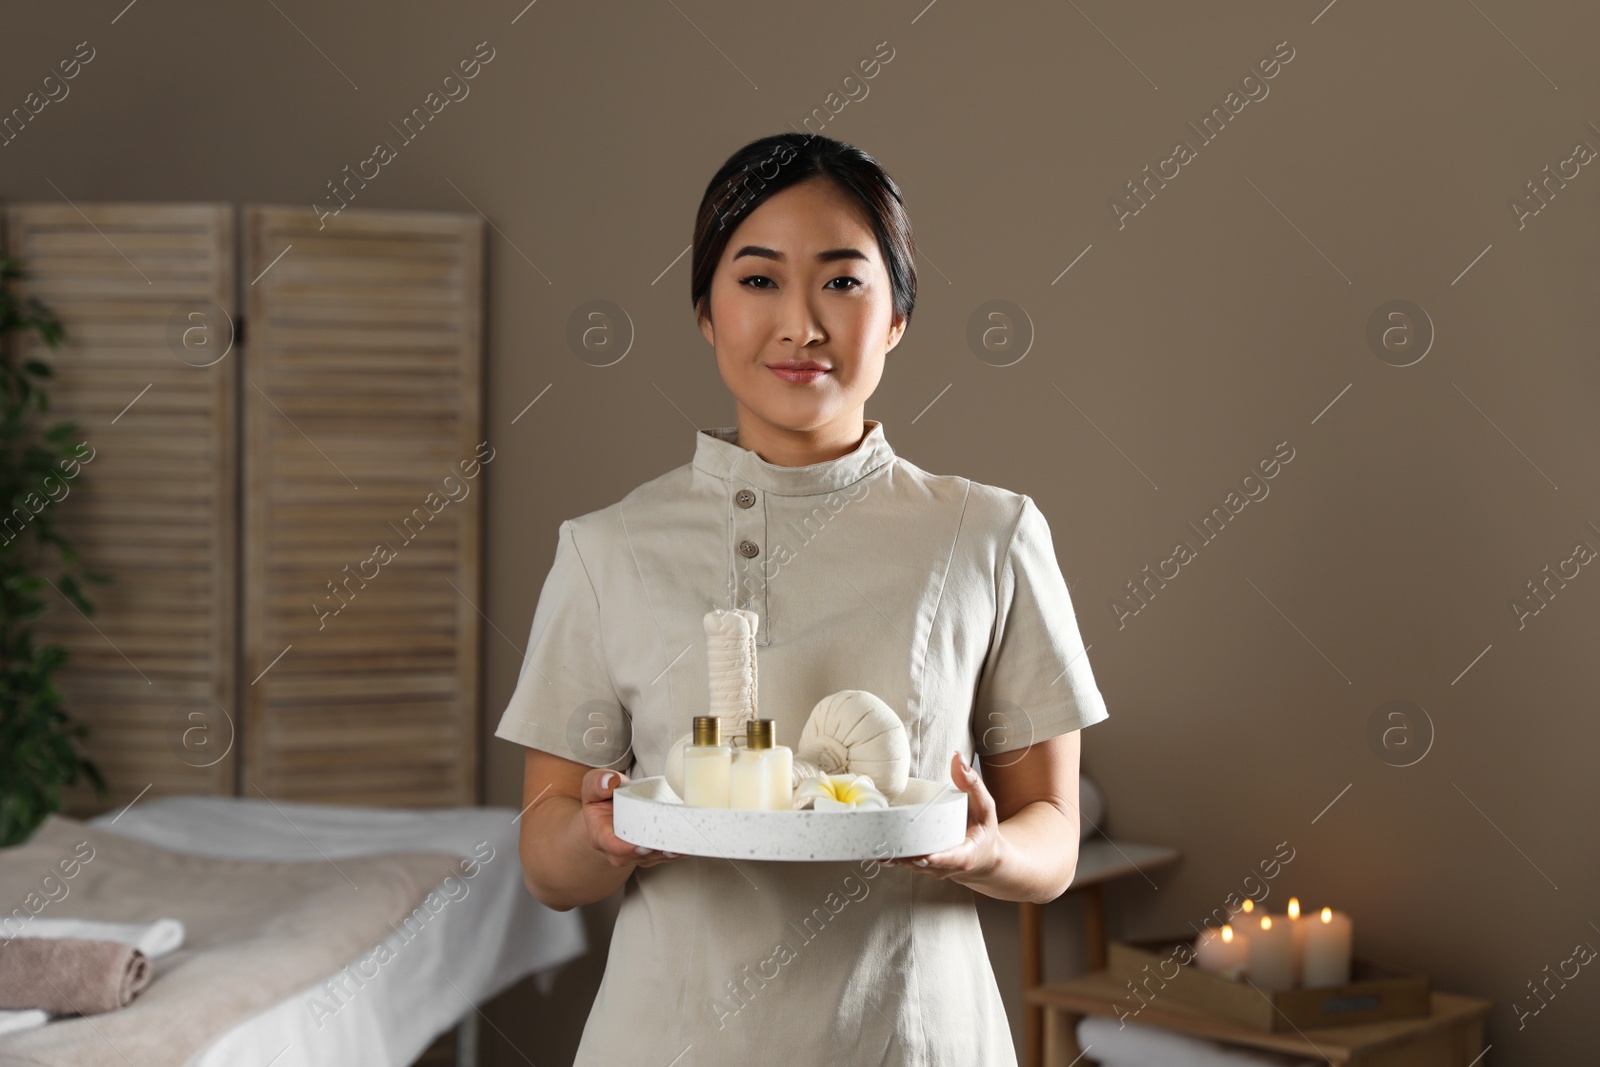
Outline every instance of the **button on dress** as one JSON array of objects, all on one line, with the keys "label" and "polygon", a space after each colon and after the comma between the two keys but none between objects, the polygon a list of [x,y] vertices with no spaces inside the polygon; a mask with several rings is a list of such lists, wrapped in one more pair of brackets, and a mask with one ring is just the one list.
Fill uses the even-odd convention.
[{"label": "button on dress", "polygon": [[[592,766],[620,769],[634,779],[663,774],[667,752],[709,701],[704,615],[714,608],[742,608],[757,614],[757,715],[775,720],[776,742],[794,748],[813,705],[841,689],[868,689],[904,717],[913,776],[949,782],[952,750],[990,767],[1015,762],[1022,747],[1107,719],[1043,515],[1030,497],[960,477],[930,474],[894,453],[878,421],[868,420],[862,443],[842,457],[803,467],[776,466],[738,445],[735,427],[697,431],[692,461],[641,485],[615,504],[561,523],[556,554],[535,609],[524,666],[495,736]],[[871,861],[799,863],[687,857],[635,872],[626,882],[603,979],[577,1051],[576,1067],[742,1065],[766,1062],[914,1067],[1010,1067],[1017,1059],[969,887]]]}]

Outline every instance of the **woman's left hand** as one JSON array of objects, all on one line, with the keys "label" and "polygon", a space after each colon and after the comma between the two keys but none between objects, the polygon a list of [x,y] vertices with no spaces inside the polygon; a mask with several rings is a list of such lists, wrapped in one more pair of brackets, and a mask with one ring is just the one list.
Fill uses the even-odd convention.
[{"label": "woman's left hand", "polygon": [[939,879],[949,878],[964,884],[970,879],[980,878],[992,872],[998,865],[1003,844],[995,802],[982,780],[963,760],[958,750],[951,756],[952,782],[968,796],[966,838],[961,844],[946,850],[918,857],[901,857],[883,862],[917,871]]}]

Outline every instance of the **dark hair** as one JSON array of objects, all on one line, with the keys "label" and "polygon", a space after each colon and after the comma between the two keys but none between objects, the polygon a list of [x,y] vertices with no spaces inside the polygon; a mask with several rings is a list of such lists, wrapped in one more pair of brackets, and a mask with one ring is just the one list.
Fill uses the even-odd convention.
[{"label": "dark hair", "polygon": [[739,221],[773,194],[808,179],[827,178],[862,205],[869,219],[888,271],[895,314],[908,321],[914,308],[917,288],[915,249],[910,223],[899,187],[870,154],[849,144],[814,134],[784,133],[753,140],[729,157],[708,184],[696,215],[692,254],[691,301],[697,315],[709,315],[712,276]]}]

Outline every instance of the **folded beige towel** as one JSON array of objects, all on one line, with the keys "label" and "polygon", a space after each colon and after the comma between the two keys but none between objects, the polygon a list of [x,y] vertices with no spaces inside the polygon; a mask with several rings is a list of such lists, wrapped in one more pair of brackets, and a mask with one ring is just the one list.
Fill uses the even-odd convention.
[{"label": "folded beige towel", "polygon": [[15,938],[0,942],[0,1008],[13,1010],[40,1009],[59,1015],[94,1015],[121,1008],[150,983],[152,976],[149,958],[135,946],[116,941],[69,938]]},{"label": "folded beige towel", "polygon": [[82,919],[34,917],[20,924],[15,936],[37,938],[69,938],[118,941],[136,946],[154,961],[182,947],[185,936],[185,926],[175,918],[163,918],[152,922],[126,923]]}]

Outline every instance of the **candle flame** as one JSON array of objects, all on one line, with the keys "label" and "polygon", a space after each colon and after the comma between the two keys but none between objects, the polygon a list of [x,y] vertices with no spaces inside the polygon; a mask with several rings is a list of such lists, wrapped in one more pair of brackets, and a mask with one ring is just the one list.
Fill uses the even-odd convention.
[{"label": "candle flame", "polygon": [[1263,916],[1260,921],[1261,929],[1266,930],[1271,928],[1272,922],[1270,916]]},{"label": "candle flame", "polygon": [[1292,919],[1298,919],[1300,915],[1300,905],[1297,897],[1291,897],[1288,903],[1287,910],[1288,916]]},{"label": "candle flame", "polygon": [[1322,922],[1327,923],[1331,923],[1332,911],[1330,907],[1325,907],[1321,909],[1320,917]]},{"label": "candle flame", "polygon": [[1220,931],[1224,942],[1230,942],[1234,939],[1234,932],[1231,925],[1225,924]]},{"label": "candle flame", "polygon": [[1254,907],[1253,899],[1247,898],[1242,902],[1241,909],[1243,913],[1248,914],[1253,911]]}]

